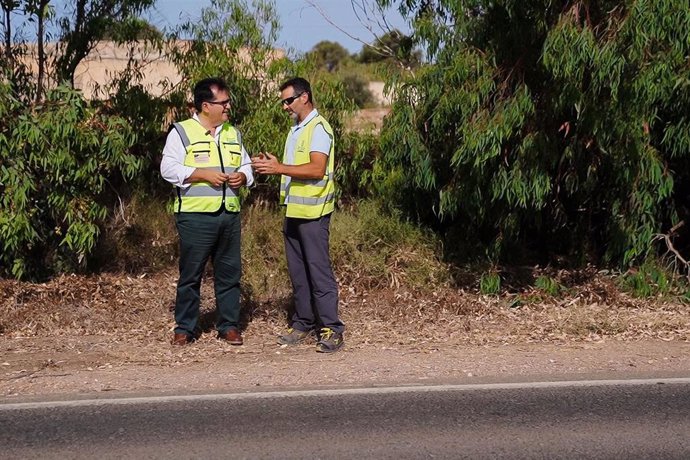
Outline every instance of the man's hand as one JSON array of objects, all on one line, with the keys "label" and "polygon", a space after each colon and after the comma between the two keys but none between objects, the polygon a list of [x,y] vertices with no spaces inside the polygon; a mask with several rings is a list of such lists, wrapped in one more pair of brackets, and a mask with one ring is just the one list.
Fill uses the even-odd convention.
[{"label": "man's hand", "polygon": [[215,187],[220,187],[225,182],[229,180],[229,175],[224,173],[206,169],[201,169],[197,168],[185,181],[187,183],[193,183],[206,182]]},{"label": "man's hand", "polygon": [[256,157],[252,158],[252,165],[255,171],[261,174],[282,174],[281,166],[282,165],[275,156],[267,152],[265,153],[261,153]]},{"label": "man's hand", "polygon": [[240,172],[234,172],[227,175],[228,177],[227,181],[228,185],[232,188],[238,188],[246,184],[246,177],[244,173]]}]

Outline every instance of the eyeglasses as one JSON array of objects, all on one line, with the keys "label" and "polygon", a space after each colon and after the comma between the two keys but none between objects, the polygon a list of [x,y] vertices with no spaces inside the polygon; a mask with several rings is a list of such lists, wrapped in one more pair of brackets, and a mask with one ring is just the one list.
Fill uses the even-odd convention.
[{"label": "eyeglasses", "polygon": [[306,92],[304,90],[303,92],[281,100],[280,103],[282,105],[290,105],[298,98]]},{"label": "eyeglasses", "polygon": [[230,99],[225,99],[227,100],[219,101],[204,101],[206,102],[213,105],[219,105],[226,106],[230,104]]}]

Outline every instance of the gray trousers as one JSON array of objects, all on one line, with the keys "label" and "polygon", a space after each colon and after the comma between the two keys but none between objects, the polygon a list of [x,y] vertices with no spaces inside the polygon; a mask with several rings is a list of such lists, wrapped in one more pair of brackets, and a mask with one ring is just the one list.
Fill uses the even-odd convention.
[{"label": "gray trousers", "polygon": [[292,320],[291,327],[301,331],[308,331],[316,328],[327,327],[338,333],[343,333],[344,327],[338,316],[338,286],[332,271],[329,253],[329,234],[330,214],[317,219],[311,219],[285,218],[283,230],[288,269],[293,287],[295,310]]}]

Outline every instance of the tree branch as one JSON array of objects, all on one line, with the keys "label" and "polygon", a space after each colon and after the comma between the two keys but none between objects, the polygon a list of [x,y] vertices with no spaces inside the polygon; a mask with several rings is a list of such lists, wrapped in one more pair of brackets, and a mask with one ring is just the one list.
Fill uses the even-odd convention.
[{"label": "tree branch", "polygon": [[667,250],[667,255],[669,252],[674,254],[676,260],[679,261],[684,266],[686,274],[686,278],[690,281],[690,262],[683,257],[676,248],[672,244],[671,238],[677,230],[685,225],[685,221],[681,221],[669,230],[669,234],[655,234],[652,239],[652,242],[663,240],[665,242]]}]

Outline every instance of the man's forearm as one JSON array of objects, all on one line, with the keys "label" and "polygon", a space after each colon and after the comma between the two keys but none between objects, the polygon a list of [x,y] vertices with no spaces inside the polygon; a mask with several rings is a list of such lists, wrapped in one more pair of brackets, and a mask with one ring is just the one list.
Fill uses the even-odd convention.
[{"label": "man's forearm", "polygon": [[299,165],[287,165],[281,163],[278,168],[278,174],[289,176],[296,179],[321,179],[325,174],[325,169],[319,165],[317,165],[310,163]]}]

